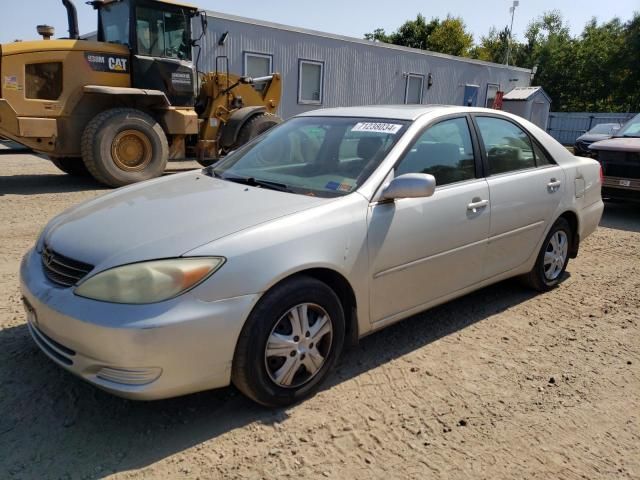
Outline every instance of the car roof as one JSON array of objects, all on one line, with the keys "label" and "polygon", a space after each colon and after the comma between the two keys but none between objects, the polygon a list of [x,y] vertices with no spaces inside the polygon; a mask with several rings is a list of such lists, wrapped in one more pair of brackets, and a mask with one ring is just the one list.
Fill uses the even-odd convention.
[{"label": "car roof", "polygon": [[466,107],[450,105],[380,105],[376,106],[362,106],[316,109],[297,115],[304,117],[314,116],[349,117],[359,117],[388,119],[407,120],[412,121],[424,115],[434,113],[443,115],[451,113],[465,113],[469,112],[482,113],[503,113],[499,110],[473,107]]}]

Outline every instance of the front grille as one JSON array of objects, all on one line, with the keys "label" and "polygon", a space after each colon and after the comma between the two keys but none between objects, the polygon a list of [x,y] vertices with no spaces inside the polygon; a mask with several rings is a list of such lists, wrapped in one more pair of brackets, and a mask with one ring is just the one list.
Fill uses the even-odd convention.
[{"label": "front grille", "polygon": [[49,280],[57,284],[67,287],[73,286],[90,272],[94,266],[71,259],[57,253],[45,245],[42,252],[41,258],[45,274]]},{"label": "front grille", "polygon": [[607,176],[624,178],[629,179],[640,179],[640,153],[636,152],[608,151],[598,151],[598,159],[602,166],[604,175]]}]

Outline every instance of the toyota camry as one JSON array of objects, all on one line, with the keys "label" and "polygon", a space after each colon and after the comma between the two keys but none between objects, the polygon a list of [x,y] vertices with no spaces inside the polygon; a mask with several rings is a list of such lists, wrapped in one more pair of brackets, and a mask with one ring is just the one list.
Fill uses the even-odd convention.
[{"label": "toyota camry", "polygon": [[600,166],[596,161],[574,156],[541,129],[523,119],[495,110],[427,105],[338,108],[307,112],[277,126],[212,166],[119,189],[66,211],[49,222],[22,261],[20,274],[29,331],[38,347],[56,363],[98,387],[121,396],[136,399],[160,399],[233,384],[251,399],[268,406],[288,405],[313,393],[334,367],[344,346],[395,322],[492,283],[517,275],[539,292],[559,286],[570,258],[576,257],[581,242],[597,228],[603,209]]}]

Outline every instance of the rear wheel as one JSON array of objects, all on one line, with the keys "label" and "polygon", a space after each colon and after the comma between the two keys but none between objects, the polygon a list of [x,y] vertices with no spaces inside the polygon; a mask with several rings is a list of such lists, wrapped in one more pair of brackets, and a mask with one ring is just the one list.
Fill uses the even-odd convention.
[{"label": "rear wheel", "polygon": [[165,169],[169,152],[167,139],[159,123],[147,114],[138,110],[125,108],[119,108],[106,111],[96,116],[87,126],[82,137],[82,153],[84,162],[89,172],[100,182],[113,187],[117,187],[153,178],[161,175]]},{"label": "rear wheel", "polygon": [[569,258],[569,250],[573,233],[567,220],[563,218],[559,218],[552,227],[543,244],[533,269],[524,277],[525,282],[533,288],[539,291],[546,291],[551,289],[559,283],[567,266]]},{"label": "rear wheel", "polygon": [[49,157],[51,161],[57,168],[66,173],[73,176],[82,177],[87,177],[91,176],[90,172],[87,169],[81,157]]},{"label": "rear wheel", "polygon": [[237,344],[232,366],[232,379],[237,388],[256,402],[268,406],[283,406],[291,404],[314,393],[334,366],[342,349],[345,329],[344,313],[337,295],[325,284],[313,278],[300,276],[286,281],[265,294],[247,320]]}]

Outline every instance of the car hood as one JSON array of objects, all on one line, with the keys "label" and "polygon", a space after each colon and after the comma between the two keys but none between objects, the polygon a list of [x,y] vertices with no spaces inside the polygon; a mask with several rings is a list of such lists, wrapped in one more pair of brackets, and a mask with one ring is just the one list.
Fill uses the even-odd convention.
[{"label": "car hood", "polygon": [[622,151],[627,152],[640,152],[640,138],[633,138],[615,137],[597,142],[589,146],[590,149],[597,150]]},{"label": "car hood", "polygon": [[611,135],[605,134],[584,134],[576,139],[576,141],[595,142],[607,139],[611,137]]},{"label": "car hood", "polygon": [[252,187],[213,178],[196,171],[138,184],[118,190],[68,210],[52,221],[44,231],[43,240],[53,251],[70,258],[94,265],[100,270],[118,265],[153,259],[176,257],[204,244],[245,229],[331,201],[331,200]]}]

